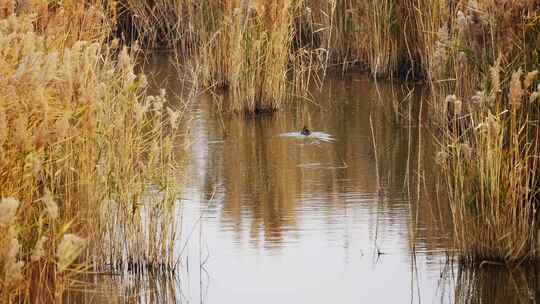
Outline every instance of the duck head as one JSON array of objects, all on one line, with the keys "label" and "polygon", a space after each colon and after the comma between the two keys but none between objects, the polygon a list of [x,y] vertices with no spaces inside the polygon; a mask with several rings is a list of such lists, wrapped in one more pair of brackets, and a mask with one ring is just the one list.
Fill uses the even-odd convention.
[{"label": "duck head", "polygon": [[305,126],[304,126],[301,132],[301,134],[305,136],[309,136],[311,133],[311,131]]}]

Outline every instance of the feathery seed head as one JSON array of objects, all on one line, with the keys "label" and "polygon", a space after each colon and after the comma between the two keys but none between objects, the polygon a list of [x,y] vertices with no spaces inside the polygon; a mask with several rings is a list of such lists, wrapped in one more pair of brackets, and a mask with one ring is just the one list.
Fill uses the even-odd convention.
[{"label": "feathery seed head", "polygon": [[0,228],[6,228],[10,226],[13,222],[15,218],[20,202],[16,199],[12,197],[7,197],[9,198],[4,198],[0,200]]},{"label": "feathery seed head", "polygon": [[40,260],[45,256],[45,252],[44,245],[48,238],[44,236],[42,236],[36,243],[36,244],[30,258],[32,260],[31,261],[35,262]]},{"label": "feathery seed head", "polygon": [[530,87],[536,78],[536,77],[538,74],[538,70],[534,70],[534,71],[527,73],[527,74],[523,82],[523,89],[526,90]]},{"label": "feathery seed head", "polygon": [[44,195],[41,199],[44,204],[45,204],[46,210],[48,215],[51,220],[55,220],[58,218],[59,214],[58,206],[56,202],[54,200],[53,196],[49,190],[50,189],[45,189],[44,194]]},{"label": "feathery seed head", "polygon": [[460,151],[462,155],[463,155],[465,159],[471,159],[472,157],[472,153],[473,151],[471,147],[468,143],[461,143],[460,146]]},{"label": "feathery seed head", "polygon": [[449,158],[449,154],[447,152],[443,151],[439,151],[436,155],[435,160],[436,164],[440,165],[438,166],[443,166],[445,165],[448,158]]},{"label": "feathery seed head", "polygon": [[446,98],[446,103],[454,103],[457,99],[456,95],[448,95]]},{"label": "feathery seed head", "polygon": [[464,33],[466,30],[468,26],[468,19],[465,15],[460,9],[457,13],[456,22],[457,27],[460,33]]},{"label": "feathery seed head", "polygon": [[513,73],[511,77],[510,88],[509,96],[510,102],[514,110],[515,109],[520,109],[523,93],[523,89],[521,81],[521,77],[523,72],[521,68],[520,68],[515,72]]},{"label": "feathery seed head", "polygon": [[489,136],[493,138],[496,138],[499,134],[500,130],[500,126],[499,123],[494,115],[490,114],[486,119],[486,123]]},{"label": "feathery seed head", "polygon": [[81,238],[74,234],[65,234],[61,241],[58,245],[56,254],[57,260],[58,271],[61,272],[67,269],[75,260],[80,254],[84,248],[86,243],[84,239]]}]

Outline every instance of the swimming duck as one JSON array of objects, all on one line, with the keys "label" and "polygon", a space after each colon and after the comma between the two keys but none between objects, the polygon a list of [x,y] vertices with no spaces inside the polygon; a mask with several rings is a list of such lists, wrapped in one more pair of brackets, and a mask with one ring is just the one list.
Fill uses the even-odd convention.
[{"label": "swimming duck", "polygon": [[301,132],[301,134],[305,136],[309,136],[311,133],[311,131],[305,126],[304,126]]}]

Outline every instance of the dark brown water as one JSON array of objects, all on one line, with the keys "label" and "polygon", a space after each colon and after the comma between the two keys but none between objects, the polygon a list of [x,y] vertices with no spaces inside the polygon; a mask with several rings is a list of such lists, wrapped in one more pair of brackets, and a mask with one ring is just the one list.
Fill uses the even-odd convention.
[{"label": "dark brown water", "polygon": [[[433,162],[434,140],[417,119],[422,103],[420,87],[374,83],[360,73],[329,74],[321,90],[313,90],[313,101],[303,106],[295,106],[271,116],[249,117],[218,114],[213,100],[207,96],[197,97],[191,107],[190,137],[191,147],[187,163],[187,180],[182,195],[182,235],[177,248],[182,252],[181,272],[170,277],[132,276],[121,278],[99,277],[99,291],[84,296],[86,302],[181,303],[530,303],[536,298],[537,270],[532,267],[509,269],[502,267],[465,268],[454,264],[449,256],[452,231],[448,205],[436,202],[439,191]],[[173,69],[157,64],[159,83],[181,94]],[[282,135],[300,131],[304,125],[335,140],[331,141]],[[412,116],[411,120],[395,114],[396,103],[405,116]]]}]

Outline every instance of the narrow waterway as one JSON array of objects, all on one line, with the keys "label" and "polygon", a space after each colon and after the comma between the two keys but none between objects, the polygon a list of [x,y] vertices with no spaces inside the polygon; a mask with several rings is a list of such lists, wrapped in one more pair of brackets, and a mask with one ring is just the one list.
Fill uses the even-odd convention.
[{"label": "narrow waterway", "polygon": [[[461,268],[452,259],[452,229],[450,211],[438,187],[433,158],[436,149],[433,135],[422,127],[421,111],[426,107],[420,87],[383,82],[375,83],[361,73],[329,73],[320,89],[314,88],[309,102],[293,106],[276,114],[256,117],[222,114],[216,111],[216,102],[226,106],[226,98],[219,101],[205,94],[195,98],[189,107],[189,154],[186,158],[186,180],[182,194],[178,219],[183,229],[178,241],[178,251],[181,256],[181,272],[167,278],[151,276],[97,279],[100,291],[71,298],[96,303],[470,303],[529,303],[537,298],[537,271],[533,266],[509,270],[503,267]],[[167,87],[170,100],[185,94],[171,64],[161,58],[152,67],[155,84]],[[305,125],[312,131],[312,136],[304,136],[299,133]]]}]

